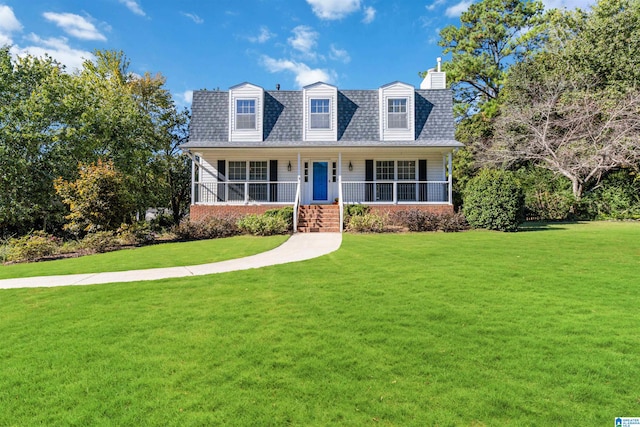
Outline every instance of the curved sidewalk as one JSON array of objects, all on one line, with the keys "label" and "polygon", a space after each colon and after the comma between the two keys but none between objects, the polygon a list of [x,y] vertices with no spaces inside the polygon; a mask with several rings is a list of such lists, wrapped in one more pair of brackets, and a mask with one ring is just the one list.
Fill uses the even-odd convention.
[{"label": "curved sidewalk", "polygon": [[311,259],[336,251],[340,247],[342,240],[342,233],[296,233],[281,245],[269,251],[246,257],[213,263],[191,266],[161,268],[115,272],[94,273],[52,276],[43,276],[0,280],[0,289],[26,288],[33,287],[49,287],[79,285],[86,285],[153,280],[191,276],[195,276],[250,269]]}]

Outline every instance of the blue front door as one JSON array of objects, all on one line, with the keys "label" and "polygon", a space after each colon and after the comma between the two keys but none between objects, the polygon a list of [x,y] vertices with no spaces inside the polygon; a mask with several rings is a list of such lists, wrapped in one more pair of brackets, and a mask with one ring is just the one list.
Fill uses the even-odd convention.
[{"label": "blue front door", "polygon": [[328,198],[328,162],[313,162],[313,200],[318,201],[326,201]]}]

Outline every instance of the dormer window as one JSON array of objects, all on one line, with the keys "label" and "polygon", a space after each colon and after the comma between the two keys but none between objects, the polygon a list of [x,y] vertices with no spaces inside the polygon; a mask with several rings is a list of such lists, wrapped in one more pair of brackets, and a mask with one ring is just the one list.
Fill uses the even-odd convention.
[{"label": "dormer window", "polygon": [[389,98],[388,101],[388,119],[387,123],[389,129],[407,129],[408,125],[407,118],[407,98]]},{"label": "dormer window", "polygon": [[236,102],[236,129],[241,130],[256,130],[256,101],[253,99],[238,99]]},{"label": "dormer window", "polygon": [[310,99],[310,129],[330,129],[330,99]]}]

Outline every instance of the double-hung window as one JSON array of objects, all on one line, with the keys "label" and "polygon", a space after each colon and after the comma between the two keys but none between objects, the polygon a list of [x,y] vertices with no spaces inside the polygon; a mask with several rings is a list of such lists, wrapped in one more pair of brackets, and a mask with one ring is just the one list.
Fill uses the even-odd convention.
[{"label": "double-hung window", "polygon": [[268,181],[268,170],[267,161],[249,161],[249,181],[261,181],[264,183],[251,182],[248,184],[249,188],[249,199],[255,201],[268,201],[268,194],[267,190],[268,184],[265,182]]},{"label": "double-hung window", "polygon": [[390,129],[408,129],[407,110],[407,98],[389,98],[388,101],[388,108],[387,110],[388,114],[387,127]]},{"label": "double-hung window", "polygon": [[251,130],[256,129],[256,103],[255,99],[237,99],[236,102],[236,129],[241,130]]},{"label": "double-hung window", "polygon": [[245,197],[245,192],[244,181],[246,181],[246,161],[228,161],[228,177],[229,181],[242,181],[237,183],[229,182],[228,185],[228,192],[227,199],[230,201],[244,201]]},{"label": "double-hung window", "polygon": [[330,129],[330,99],[310,99],[310,129]]},{"label": "double-hung window", "polygon": [[416,201],[416,185],[415,181],[416,177],[416,160],[399,160],[397,163],[397,176],[398,181],[414,181],[412,182],[398,182],[397,187],[398,196],[397,197],[399,201]]},{"label": "double-hung window", "polygon": [[381,181],[393,181],[395,174],[394,161],[376,161],[376,200],[381,201],[393,201],[393,182],[378,182]]}]

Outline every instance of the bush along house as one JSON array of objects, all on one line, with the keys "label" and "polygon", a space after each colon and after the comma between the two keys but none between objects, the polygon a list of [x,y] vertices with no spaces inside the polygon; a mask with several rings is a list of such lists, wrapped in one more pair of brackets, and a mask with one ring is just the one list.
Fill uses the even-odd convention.
[{"label": "bush along house", "polygon": [[416,208],[438,213],[452,212],[452,152],[463,145],[454,139],[452,94],[446,87],[446,75],[438,68],[428,72],[419,89],[402,82],[389,83],[376,90],[343,90],[320,81],[297,91],[266,90],[250,83],[237,84],[226,91],[197,91],[193,93],[191,126],[189,141],[180,147],[192,160],[192,186],[191,221],[229,213],[259,213],[278,207],[293,206],[295,231],[342,231],[344,205],[365,204],[379,212]]}]

